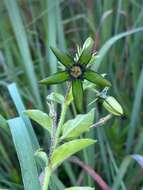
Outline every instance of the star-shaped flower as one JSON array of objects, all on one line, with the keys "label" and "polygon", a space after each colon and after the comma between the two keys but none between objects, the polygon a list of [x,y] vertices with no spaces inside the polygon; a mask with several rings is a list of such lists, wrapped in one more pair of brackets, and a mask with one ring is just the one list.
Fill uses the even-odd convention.
[{"label": "star-shaped flower", "polygon": [[92,39],[93,38],[88,38],[84,44],[82,50],[78,52],[76,59],[74,59],[69,55],[62,52],[59,49],[55,48],[51,48],[53,52],[57,58],[59,62],[63,64],[65,66],[65,70],[60,72],[58,72],[40,81],[41,84],[45,84],[50,85],[58,84],[67,81],[71,81],[72,85],[72,92],[75,105],[78,112],[81,113],[83,110],[83,85],[82,83],[84,79],[85,79],[101,87],[110,87],[111,83],[96,72],[92,70],[90,70],[87,66],[91,61],[91,59],[95,56],[92,52],[93,45],[94,43]]}]

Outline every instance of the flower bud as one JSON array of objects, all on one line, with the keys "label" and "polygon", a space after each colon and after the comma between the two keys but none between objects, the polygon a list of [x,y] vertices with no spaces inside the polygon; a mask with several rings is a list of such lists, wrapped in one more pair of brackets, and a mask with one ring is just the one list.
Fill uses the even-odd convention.
[{"label": "flower bud", "polygon": [[78,62],[82,65],[87,65],[91,59],[92,57],[92,50],[94,43],[93,39],[91,37],[87,38],[87,39],[84,44],[82,50],[82,52],[79,58]]},{"label": "flower bud", "polygon": [[111,96],[108,96],[103,102],[103,104],[104,108],[110,112],[110,113],[114,115],[119,116],[123,115],[123,110],[121,106],[115,98]]},{"label": "flower bud", "polygon": [[89,48],[93,48],[92,47],[94,43],[93,39],[90,37],[88,37],[84,43],[83,45],[83,49]]}]

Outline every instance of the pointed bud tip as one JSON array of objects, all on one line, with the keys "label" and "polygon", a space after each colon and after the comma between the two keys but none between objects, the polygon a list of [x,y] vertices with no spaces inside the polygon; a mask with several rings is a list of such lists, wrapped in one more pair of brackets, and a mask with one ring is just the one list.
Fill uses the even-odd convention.
[{"label": "pointed bud tip", "polygon": [[83,50],[85,48],[92,47],[94,43],[94,40],[90,37],[88,37],[85,41],[83,45]]}]

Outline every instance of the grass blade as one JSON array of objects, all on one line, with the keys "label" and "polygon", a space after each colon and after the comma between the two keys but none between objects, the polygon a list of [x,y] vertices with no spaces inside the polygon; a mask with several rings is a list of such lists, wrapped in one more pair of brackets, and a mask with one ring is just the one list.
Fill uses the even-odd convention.
[{"label": "grass blade", "polygon": [[143,31],[143,27],[138,27],[140,28],[136,28],[122,33],[118,34],[115,36],[114,36],[111,38],[106,42],[105,43],[99,51],[98,55],[99,54],[98,60],[97,58],[96,62],[95,66],[94,66],[97,71],[98,69],[99,68],[102,61],[104,57],[113,44],[120,39],[135,33]]},{"label": "grass blade", "polygon": [[56,41],[57,37],[56,32],[56,15],[57,17],[56,13],[55,8],[56,10],[56,0],[51,0],[53,1],[47,0],[46,1],[46,5],[49,11],[47,13],[47,26],[46,24],[47,28],[47,59],[48,59],[51,72],[51,73],[55,73],[57,70],[57,61],[55,56],[50,49],[50,46],[56,47]]},{"label": "grass blade", "polygon": [[116,177],[115,178],[112,188],[112,190],[116,190],[120,188],[119,187],[121,184],[121,182],[124,176],[131,161],[131,157],[125,157],[125,158],[121,164],[119,171]]},{"label": "grass blade", "polygon": [[8,120],[8,122],[12,135],[12,136],[16,150],[18,157],[20,163],[23,180],[25,190],[40,190],[40,184],[38,178],[38,174],[34,157],[34,153],[29,135],[26,128],[25,124],[22,119],[23,118],[18,117],[10,120]]},{"label": "grass blade", "polygon": [[22,101],[19,93],[15,83],[11,83],[13,84],[8,85],[8,89],[11,97],[14,103],[19,114],[23,119],[27,128],[29,134],[33,145],[34,150],[37,150],[39,147],[39,145],[33,129],[30,121],[28,117],[24,114],[22,113],[26,110]]},{"label": "grass blade", "polygon": [[128,131],[127,144],[127,152],[129,152],[133,143],[133,139],[135,134],[135,131],[137,124],[138,119],[141,106],[141,102],[143,93],[143,68],[142,68],[138,82],[138,83],[135,95],[133,106],[131,117],[131,118]]},{"label": "grass blade", "polygon": [[31,56],[30,53],[29,47],[28,46],[28,42],[25,29],[22,21],[18,5],[17,6],[17,1],[13,1],[5,0],[4,2],[8,11],[11,22],[16,38],[20,52],[22,58],[22,62],[24,66],[28,80],[32,90],[32,93],[36,100],[38,106],[41,107],[42,107],[41,103],[40,96],[37,83],[36,77],[34,71],[34,69]]}]

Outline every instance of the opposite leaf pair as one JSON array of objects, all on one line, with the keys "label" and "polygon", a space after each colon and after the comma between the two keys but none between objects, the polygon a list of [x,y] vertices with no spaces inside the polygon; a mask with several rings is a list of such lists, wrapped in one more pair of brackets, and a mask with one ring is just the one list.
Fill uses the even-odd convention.
[{"label": "opposite leaf pair", "polygon": [[74,59],[70,56],[62,52],[56,48],[51,48],[53,52],[57,58],[65,67],[66,68],[65,71],[63,71],[56,73],[53,75],[40,81],[41,84],[48,84],[46,85],[58,84],[67,81],[71,81],[72,85],[72,92],[76,108],[79,113],[83,112],[83,86],[82,81],[85,79],[96,84],[97,85],[101,87],[110,87],[111,85],[111,83],[107,80],[97,73],[87,68],[87,66],[91,61],[94,55],[92,52],[92,50],[94,42],[92,39],[93,38],[88,38],[85,42],[81,51],[82,52],[78,52],[77,57],[78,58]]}]

